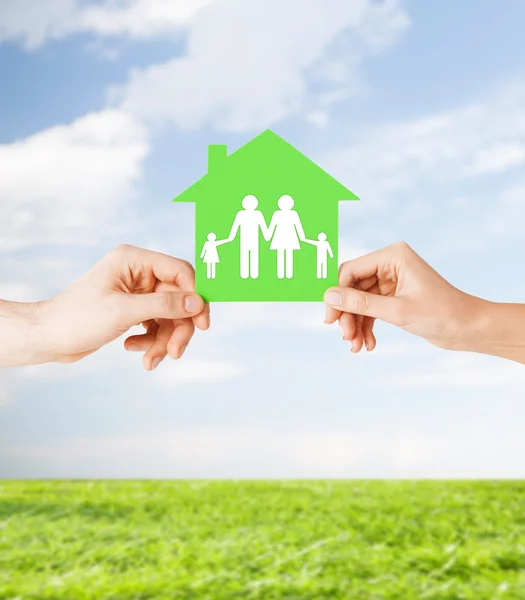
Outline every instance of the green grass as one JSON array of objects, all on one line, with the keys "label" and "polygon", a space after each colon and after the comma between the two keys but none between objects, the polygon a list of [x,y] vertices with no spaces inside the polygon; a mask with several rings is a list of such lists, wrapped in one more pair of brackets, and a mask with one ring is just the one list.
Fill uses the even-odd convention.
[{"label": "green grass", "polygon": [[0,482],[0,599],[192,599],[282,598],[291,599],[440,599],[525,599],[525,482],[484,483],[319,481],[311,482]]}]

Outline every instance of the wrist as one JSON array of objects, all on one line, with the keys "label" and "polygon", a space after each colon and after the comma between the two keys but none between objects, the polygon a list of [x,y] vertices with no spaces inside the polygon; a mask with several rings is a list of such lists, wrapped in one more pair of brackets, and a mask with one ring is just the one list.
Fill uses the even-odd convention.
[{"label": "wrist", "polygon": [[44,334],[41,320],[42,310],[47,302],[24,303],[0,301],[0,337],[2,341],[0,348],[0,366],[4,367],[33,365],[48,362],[52,359],[47,350],[46,336]]},{"label": "wrist", "polygon": [[473,312],[473,321],[474,327],[467,345],[466,350],[489,355],[497,356],[525,363],[525,306],[520,304],[498,303],[478,299]]}]

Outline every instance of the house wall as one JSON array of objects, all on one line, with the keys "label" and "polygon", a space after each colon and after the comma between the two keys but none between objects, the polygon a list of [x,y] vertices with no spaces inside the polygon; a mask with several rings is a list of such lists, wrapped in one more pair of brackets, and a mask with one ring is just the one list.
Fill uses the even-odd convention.
[{"label": "house wall", "polygon": [[[290,165],[259,163],[253,168],[253,161],[247,160],[245,165],[241,160],[214,177],[196,203],[196,265],[198,290],[206,300],[221,301],[321,301],[327,287],[337,282],[338,200],[323,196],[323,172],[304,173],[300,176],[294,175]],[[307,238],[316,239],[320,232],[326,233],[334,251],[334,258],[328,261],[328,280],[318,280],[316,274],[316,247],[303,243],[300,251],[294,252],[294,279],[278,280],[276,274],[276,251],[270,250],[270,244],[260,234],[260,270],[259,279],[240,279],[240,239],[218,247],[220,259],[215,280],[207,280],[206,275],[206,266],[199,257],[209,232],[215,233],[218,239],[227,239],[237,212],[242,209],[242,199],[251,193],[259,199],[259,208],[263,213],[268,225],[274,212],[278,209],[277,203],[280,195],[287,194],[293,196]]]}]

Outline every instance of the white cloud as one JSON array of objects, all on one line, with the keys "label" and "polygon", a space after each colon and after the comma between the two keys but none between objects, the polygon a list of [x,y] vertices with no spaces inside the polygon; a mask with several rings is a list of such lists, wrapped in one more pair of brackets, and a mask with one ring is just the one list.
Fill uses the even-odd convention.
[{"label": "white cloud", "polygon": [[101,36],[111,36],[124,35],[138,39],[170,34],[182,29],[190,23],[201,9],[214,0],[106,0],[100,3],[87,3],[79,0],[3,0],[0,4],[0,41],[11,41],[20,42],[28,49],[35,49],[50,40],[63,38],[77,33],[91,33]]},{"label": "white cloud", "polygon": [[518,205],[523,205],[525,197],[525,183],[510,187],[505,190],[501,195],[501,202],[509,207],[514,207]]},{"label": "white cloud", "polygon": [[224,339],[228,336],[241,330],[245,336],[251,329],[257,328],[275,332],[301,330],[324,331],[328,328],[324,325],[325,313],[325,307],[322,302],[314,303],[262,303],[248,302],[246,303],[217,303],[213,305],[211,317],[212,321],[212,327],[207,335]]},{"label": "white cloud", "polygon": [[324,164],[344,182],[351,177],[351,187],[364,199],[382,202],[393,192],[411,190],[420,184],[429,185],[450,181],[468,180],[501,173],[525,164],[525,84],[515,84],[501,88],[491,96],[476,104],[456,110],[427,116],[405,122],[379,125],[367,132],[364,141],[346,148],[341,148],[325,159]]},{"label": "white cloud", "polygon": [[492,237],[499,237],[514,233],[523,234],[523,224],[525,221],[525,185],[519,184],[505,189],[493,199],[492,205],[481,211],[478,218],[471,225],[471,235],[466,237],[472,240],[478,235],[478,243],[485,242]]},{"label": "white cloud", "polygon": [[474,177],[481,175],[503,172],[511,168],[525,163],[525,143],[514,141],[510,142],[496,142],[493,146],[486,149],[480,149],[478,153],[472,158],[472,164],[466,167],[464,174],[468,177]]},{"label": "white cloud", "polygon": [[[399,239],[418,240],[418,248],[434,259],[454,255],[470,255],[483,252],[512,234],[517,243],[525,217],[525,189],[522,175],[525,164],[525,79],[501,86],[475,104],[441,113],[431,114],[404,122],[375,125],[362,131],[360,135],[361,141],[335,149],[326,155],[317,160],[363,199],[359,206],[341,207],[341,222],[363,240],[375,240],[374,245],[386,245]],[[422,239],[422,225],[434,223]],[[370,209],[379,217],[372,227],[370,219]]]},{"label": "white cloud", "polygon": [[344,237],[340,236],[339,239],[339,245],[338,254],[339,262],[343,262],[351,260],[365,255],[371,252],[373,250],[351,244],[348,239]]},{"label": "white cloud", "polygon": [[59,382],[69,380],[75,380],[119,374],[120,378],[124,373],[128,384],[131,378],[136,383],[147,381],[147,386],[165,390],[175,389],[181,385],[225,381],[232,379],[237,379],[244,374],[245,370],[244,366],[236,362],[184,357],[178,361],[174,361],[168,357],[157,370],[151,373],[144,371],[141,361],[142,353],[131,353],[126,351],[122,345],[126,336],[143,333],[141,326],[131,329],[125,336],[105,346],[92,355],[76,363],[66,365],[55,363],[27,367],[16,372],[16,379],[49,382]]},{"label": "white cloud", "polygon": [[[184,56],[133,73],[128,84],[123,89],[114,91],[114,98],[121,98],[124,108],[142,117],[156,121],[171,120],[180,128],[196,128],[209,123],[221,130],[240,131],[261,129],[303,109],[319,124],[321,113],[315,107],[315,98],[309,97],[310,83],[314,81],[326,108],[328,97],[344,97],[352,93],[358,67],[365,56],[391,44],[408,25],[408,19],[395,0],[380,3],[370,0],[309,0],[307,7],[302,0],[260,0],[249,2],[242,0],[221,0],[201,11],[188,33],[187,50]],[[341,40],[350,40],[341,54]]]},{"label": "white cloud", "polygon": [[390,386],[394,385],[432,387],[471,388],[478,388],[495,387],[499,389],[510,386],[515,387],[522,386],[525,382],[525,373],[522,365],[508,361],[500,360],[480,355],[464,353],[452,353],[437,361],[433,366],[418,371],[416,366],[405,373],[397,374],[392,377],[385,378],[381,385]]},{"label": "white cloud", "polygon": [[116,110],[107,110],[87,115],[68,125],[53,127],[14,143],[0,145],[0,203],[3,212],[0,224],[0,250],[13,250],[38,245],[95,244],[107,234],[109,227],[122,227],[132,211],[134,187],[141,176],[141,163],[149,151],[147,136],[143,127],[127,114]]},{"label": "white cloud", "polygon": [[36,295],[34,289],[27,283],[20,281],[16,281],[6,282],[0,282],[0,298],[6,300],[20,302],[34,301],[39,299]]},{"label": "white cloud", "polygon": [[39,47],[47,38],[56,36],[57,27],[73,18],[77,0],[23,0],[3,0],[0,4],[0,41],[21,41],[27,49]]},{"label": "white cloud", "polygon": [[2,380],[1,375],[0,377],[0,404],[5,404],[9,402],[10,398],[10,396],[8,392],[7,383]]},{"label": "white cloud", "polygon": [[[495,242],[502,241],[507,242],[511,237],[516,244],[521,242],[525,217],[525,185],[519,184],[487,194],[482,192],[469,198],[453,198],[449,200],[443,199],[443,205],[449,204],[450,215],[455,215],[455,219],[450,219],[428,237],[435,244],[432,250],[433,256],[469,254],[485,251],[493,246]],[[432,217],[428,213],[422,215],[429,221]],[[448,240],[445,245],[442,240]],[[492,294],[494,290],[487,290]]]},{"label": "white cloud", "polygon": [[78,16],[72,28],[82,31],[91,31],[103,36],[126,35],[135,38],[147,38],[169,33],[188,25],[202,8],[210,4],[214,0],[125,0],[120,2],[108,1],[101,5],[87,6],[78,12]]},{"label": "white cloud", "polygon": [[306,120],[316,126],[322,128],[326,126],[329,120],[329,113],[325,110],[314,110],[306,115]]},{"label": "white cloud", "polygon": [[[68,283],[73,281],[82,275],[87,265],[91,265],[91,260],[84,262],[81,256],[74,256],[70,255],[66,258],[47,256],[42,252],[33,253],[29,258],[22,253],[9,255],[5,253],[0,255],[0,270],[2,277],[0,284],[0,298],[12,301],[32,302],[50,298],[65,287]],[[63,248],[57,247],[55,252],[59,253],[63,252]]]},{"label": "white cloud", "polygon": [[44,443],[5,444],[2,453],[8,464],[14,460],[26,467],[20,467],[23,476],[33,462],[38,465],[40,476],[59,477],[135,478],[139,477],[246,478],[311,478],[339,478],[384,477],[407,478],[523,477],[525,470],[520,457],[525,446],[521,435],[508,436],[504,443],[498,442],[499,453],[495,456],[490,428],[473,427],[469,430],[450,433],[445,441],[437,435],[410,430],[378,434],[348,430],[316,431],[284,431],[264,429],[193,429],[160,431],[150,434],[69,439]]},{"label": "white cloud", "polygon": [[[125,371],[129,374],[143,371],[141,360],[142,354],[129,352],[124,349],[123,344],[124,337],[105,346],[95,353],[73,364],[67,364],[51,363],[32,366],[14,372],[18,379],[46,382],[59,382],[74,379],[78,380],[98,376],[105,376]],[[129,335],[145,332],[142,327],[131,328]]]},{"label": "white cloud", "polygon": [[237,379],[244,374],[245,370],[243,365],[235,362],[225,361],[183,359],[172,364],[166,365],[158,371],[152,383],[159,388],[167,390],[177,388],[180,384],[216,382],[227,381],[233,379]]}]

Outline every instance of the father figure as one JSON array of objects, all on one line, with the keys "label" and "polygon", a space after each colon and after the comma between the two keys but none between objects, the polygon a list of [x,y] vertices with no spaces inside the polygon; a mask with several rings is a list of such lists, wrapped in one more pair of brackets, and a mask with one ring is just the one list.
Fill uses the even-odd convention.
[{"label": "father figure", "polygon": [[256,197],[252,195],[247,195],[242,201],[243,210],[239,211],[236,216],[227,241],[230,242],[235,239],[240,229],[240,276],[244,279],[250,278],[254,279],[258,278],[259,272],[259,228],[265,240],[269,242],[270,233],[261,210],[257,210],[258,205],[258,201]]}]

